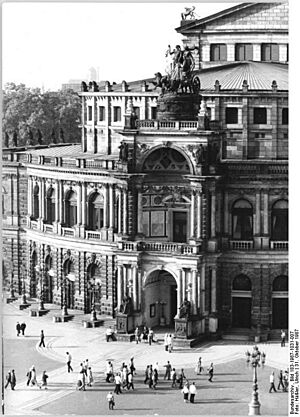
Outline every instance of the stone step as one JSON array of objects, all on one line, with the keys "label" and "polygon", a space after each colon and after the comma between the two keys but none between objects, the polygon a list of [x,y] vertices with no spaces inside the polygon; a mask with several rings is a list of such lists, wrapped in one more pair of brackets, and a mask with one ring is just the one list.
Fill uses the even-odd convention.
[{"label": "stone step", "polygon": [[222,335],[222,339],[231,341],[229,340],[235,341],[233,340],[240,341],[250,341],[251,338],[249,334],[233,333],[225,333]]}]

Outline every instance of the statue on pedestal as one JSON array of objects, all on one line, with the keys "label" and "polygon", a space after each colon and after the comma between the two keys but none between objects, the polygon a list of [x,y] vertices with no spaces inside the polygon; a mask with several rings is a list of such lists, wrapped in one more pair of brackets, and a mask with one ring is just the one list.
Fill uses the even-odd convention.
[{"label": "statue on pedestal", "polygon": [[131,314],[132,312],[132,301],[131,297],[127,295],[123,299],[119,309],[119,312],[123,314]]},{"label": "statue on pedestal", "polygon": [[181,304],[179,312],[179,318],[189,318],[191,313],[191,305],[190,301],[189,301],[185,298],[184,302]]}]

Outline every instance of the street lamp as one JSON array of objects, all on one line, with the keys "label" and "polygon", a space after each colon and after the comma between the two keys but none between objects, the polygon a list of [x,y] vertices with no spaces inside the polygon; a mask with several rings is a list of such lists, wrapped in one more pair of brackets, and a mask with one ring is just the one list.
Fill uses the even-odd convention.
[{"label": "street lamp", "polygon": [[26,295],[26,287],[25,283],[27,272],[26,268],[23,265],[22,272],[22,303],[24,306],[28,304],[27,302]]},{"label": "street lamp", "polygon": [[258,399],[258,394],[257,373],[257,369],[261,364],[263,368],[264,367],[266,356],[267,355],[263,352],[261,353],[256,345],[253,348],[253,350],[251,354],[249,351],[245,352],[247,366],[251,365],[253,369],[253,389],[251,402],[249,404],[249,414],[247,415],[260,415],[260,403]]},{"label": "street lamp", "polygon": [[35,271],[39,274],[40,288],[39,306],[38,308],[39,310],[43,310],[45,309],[44,306],[44,266],[36,265],[35,267]]},{"label": "street lamp", "polygon": [[62,303],[61,307],[63,316],[67,316],[68,315],[67,306],[67,294],[66,283],[67,275],[65,272],[63,275],[63,290]]},{"label": "street lamp", "polygon": [[90,277],[89,284],[90,289],[91,289],[92,294],[92,298],[91,315],[91,321],[97,321],[97,318],[95,306],[95,293],[96,281],[95,277]]},{"label": "street lamp", "polygon": [[11,299],[15,299],[14,288],[14,276],[13,271],[11,271],[11,275],[10,288],[10,297]]}]

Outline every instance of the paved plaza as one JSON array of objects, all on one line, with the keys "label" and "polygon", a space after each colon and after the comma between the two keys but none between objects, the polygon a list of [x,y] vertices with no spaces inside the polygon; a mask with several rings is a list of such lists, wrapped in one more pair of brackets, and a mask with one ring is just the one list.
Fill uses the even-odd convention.
[{"label": "paved plaza", "polygon": [[[246,366],[245,351],[252,348],[253,343],[219,341],[211,343],[206,342],[192,349],[184,349],[178,348],[170,354],[164,351],[163,343],[156,343],[152,345],[121,342],[105,342],[105,328],[83,328],[79,321],[67,323],[53,323],[50,317],[33,318],[28,316],[28,311],[20,311],[13,304],[3,306],[4,373],[15,368],[17,379],[16,391],[5,389],[4,410],[7,415],[67,414],[78,415],[104,415],[110,413],[118,415],[230,415],[248,415],[248,404],[251,398],[252,388],[252,370]],[[288,362],[288,347],[281,348],[279,343],[259,343],[259,348],[266,353],[266,367],[258,369],[259,396],[262,415],[288,415],[288,394],[280,392],[269,394],[269,375],[273,369],[277,375],[279,369],[286,369]],[[129,363],[130,356],[134,356],[137,373],[134,379],[135,391],[123,391],[122,395],[116,396],[116,407],[114,411],[108,411],[106,395],[115,386],[105,382],[105,364],[107,359],[113,360],[114,368],[119,369],[122,362]],[[179,389],[171,388],[171,382],[163,380],[164,366],[168,360],[177,371],[183,368],[188,379],[195,382],[197,389],[195,404],[185,403]],[[75,390],[79,372],[79,363],[88,358],[95,377],[94,385],[83,392]],[[33,364],[37,368],[38,382],[44,369],[49,375],[48,391],[26,386],[26,373]],[[157,362],[159,363],[160,375],[156,391],[150,389],[143,383],[145,366]],[[213,382],[209,384],[206,372],[197,376],[194,370],[199,355],[202,357],[205,370],[212,361],[215,366],[215,374]],[[24,320],[27,325],[25,337],[16,337],[15,324]],[[67,373],[66,358],[66,350],[72,354],[74,373]],[[46,348],[38,348],[41,328],[44,330]]]}]

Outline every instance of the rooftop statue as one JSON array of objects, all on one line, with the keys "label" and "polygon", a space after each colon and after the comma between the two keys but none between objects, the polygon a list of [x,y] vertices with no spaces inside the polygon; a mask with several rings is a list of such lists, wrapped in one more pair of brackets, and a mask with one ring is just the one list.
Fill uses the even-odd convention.
[{"label": "rooftop statue", "polygon": [[194,9],[195,11],[195,6],[191,6],[193,7],[188,8],[190,7],[185,7],[185,12],[181,13],[181,19],[186,21],[189,16],[190,20],[194,20],[195,18]]}]

